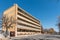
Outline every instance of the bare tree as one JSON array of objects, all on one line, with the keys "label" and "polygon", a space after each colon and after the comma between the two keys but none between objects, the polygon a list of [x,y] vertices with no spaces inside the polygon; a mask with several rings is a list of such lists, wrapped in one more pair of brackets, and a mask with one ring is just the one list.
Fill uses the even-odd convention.
[{"label": "bare tree", "polygon": [[42,30],[44,31],[44,34],[48,34],[48,31],[50,30],[47,29]]},{"label": "bare tree", "polygon": [[58,25],[57,23],[59,31],[59,36],[60,34],[60,15],[58,18]]},{"label": "bare tree", "polygon": [[16,21],[15,21],[13,16],[9,17],[5,15],[3,17],[3,27],[7,28],[6,29],[5,37],[9,36],[8,35],[8,29],[14,26],[12,25],[15,24]]}]

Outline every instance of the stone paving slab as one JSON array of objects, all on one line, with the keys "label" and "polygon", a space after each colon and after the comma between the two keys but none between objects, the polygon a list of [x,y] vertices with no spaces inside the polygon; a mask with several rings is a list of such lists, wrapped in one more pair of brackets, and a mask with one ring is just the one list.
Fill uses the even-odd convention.
[{"label": "stone paving slab", "polygon": [[28,36],[24,37],[26,36],[20,37],[13,37],[10,39],[5,39],[8,40],[60,40],[59,36],[60,38],[60,36],[56,35],[31,35],[33,36]]}]

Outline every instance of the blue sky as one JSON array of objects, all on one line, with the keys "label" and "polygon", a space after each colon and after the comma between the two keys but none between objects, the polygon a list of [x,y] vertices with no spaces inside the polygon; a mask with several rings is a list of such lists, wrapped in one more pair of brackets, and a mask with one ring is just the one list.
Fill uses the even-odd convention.
[{"label": "blue sky", "polygon": [[18,5],[32,15],[38,19],[39,19],[44,29],[47,28],[48,28],[48,29],[52,27],[53,28],[57,31],[58,31],[58,28],[56,24],[57,24],[57,20],[59,15],[60,15],[60,1],[58,0],[0,0],[0,18],[1,18],[4,11],[5,10],[14,5],[14,3],[18,4]]}]

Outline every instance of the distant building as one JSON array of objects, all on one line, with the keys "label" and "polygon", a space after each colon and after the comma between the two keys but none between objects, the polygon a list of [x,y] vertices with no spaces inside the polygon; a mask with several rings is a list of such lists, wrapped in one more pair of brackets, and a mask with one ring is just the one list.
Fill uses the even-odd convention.
[{"label": "distant building", "polygon": [[[9,29],[10,35],[11,37],[11,34],[14,34],[15,37],[21,35],[31,35],[39,33],[41,33],[42,29],[41,31],[41,26],[40,21],[35,18],[31,15],[25,11],[16,4],[13,5],[13,6],[4,11],[3,17],[4,15],[5,17],[5,15],[9,17],[10,19],[11,16],[15,18],[13,19],[16,20],[16,24],[14,24],[12,28]],[[5,31],[7,29],[3,26],[2,30]],[[4,23],[4,22],[3,21],[3,23]]]},{"label": "distant building", "polygon": [[50,34],[54,34],[55,32],[56,31],[52,28],[50,28],[49,31]]}]

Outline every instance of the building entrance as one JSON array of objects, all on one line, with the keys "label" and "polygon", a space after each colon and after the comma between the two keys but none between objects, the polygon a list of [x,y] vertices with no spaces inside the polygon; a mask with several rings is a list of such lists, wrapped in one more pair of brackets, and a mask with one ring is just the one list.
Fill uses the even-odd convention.
[{"label": "building entrance", "polygon": [[15,37],[15,31],[10,31],[10,37]]}]

